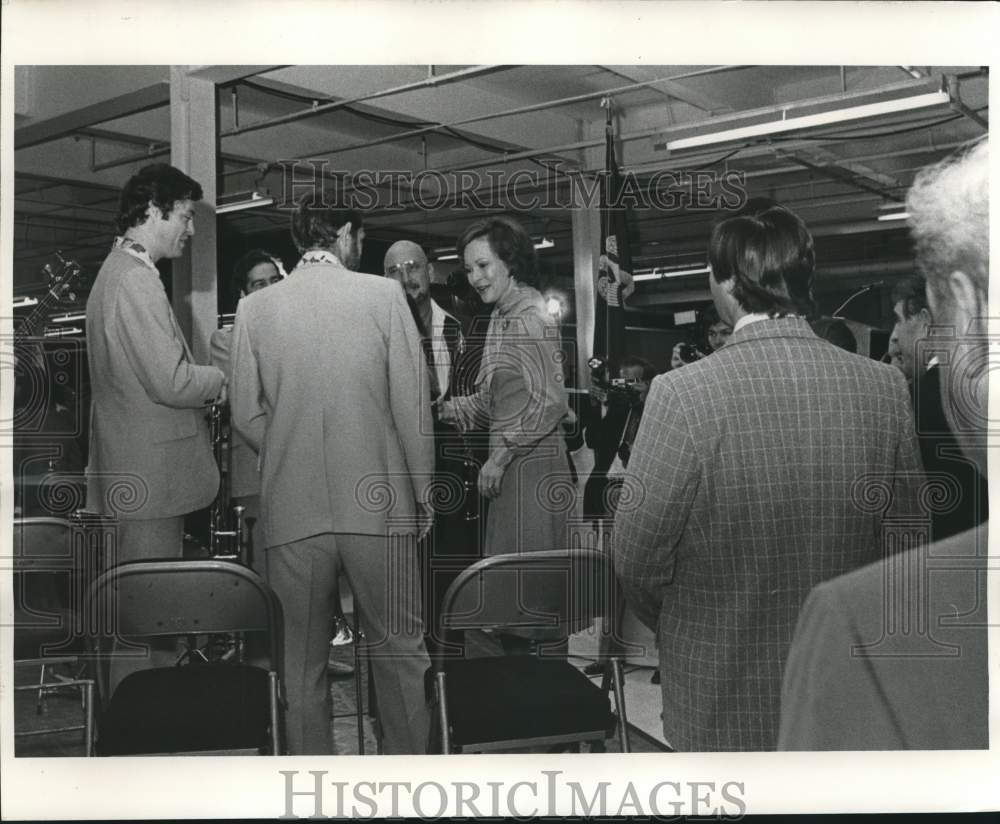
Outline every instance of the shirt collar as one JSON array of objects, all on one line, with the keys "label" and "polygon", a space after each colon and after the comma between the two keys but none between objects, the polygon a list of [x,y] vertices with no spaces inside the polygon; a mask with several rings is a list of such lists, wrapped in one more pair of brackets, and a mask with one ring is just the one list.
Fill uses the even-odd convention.
[{"label": "shirt collar", "polygon": [[113,244],[113,248],[125,252],[144,263],[151,269],[156,270],[156,267],[144,246],[132,239],[124,236],[116,236]]},{"label": "shirt collar", "polygon": [[747,313],[737,320],[733,328],[733,334],[744,327],[757,322],[771,319],[771,316],[765,313]]},{"label": "shirt collar", "polygon": [[335,266],[339,268],[345,268],[342,263],[336,255],[330,251],[325,249],[311,249],[304,252],[296,268],[297,269],[307,266],[319,264],[326,264]]}]

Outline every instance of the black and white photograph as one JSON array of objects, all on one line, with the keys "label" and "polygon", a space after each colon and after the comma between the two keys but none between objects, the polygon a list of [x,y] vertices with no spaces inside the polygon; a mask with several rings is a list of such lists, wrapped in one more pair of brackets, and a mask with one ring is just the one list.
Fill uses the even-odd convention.
[{"label": "black and white photograph", "polygon": [[[948,21],[926,12],[904,24],[901,4],[708,4],[725,39],[686,3],[565,3],[492,5],[454,3],[290,4],[288,13],[253,3],[170,9],[154,4],[25,4],[4,5],[2,269],[2,734],[4,817],[700,815],[997,809],[996,593],[1000,554],[989,545],[990,376],[997,356],[990,300],[990,56],[998,15],[957,2]],[[848,6],[828,33],[791,6]],[[74,45],[33,41],[48,23]],[[67,799],[47,798],[56,775]]]}]

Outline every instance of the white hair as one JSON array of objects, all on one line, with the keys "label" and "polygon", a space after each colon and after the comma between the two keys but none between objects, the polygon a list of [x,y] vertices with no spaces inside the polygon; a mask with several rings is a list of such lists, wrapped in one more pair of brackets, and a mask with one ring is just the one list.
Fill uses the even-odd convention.
[{"label": "white hair", "polygon": [[920,172],[908,194],[906,203],[911,230],[915,241],[918,266],[935,292],[953,271],[960,270],[966,273],[983,294],[987,294],[989,270],[989,148],[987,139],[983,139],[970,148]]}]

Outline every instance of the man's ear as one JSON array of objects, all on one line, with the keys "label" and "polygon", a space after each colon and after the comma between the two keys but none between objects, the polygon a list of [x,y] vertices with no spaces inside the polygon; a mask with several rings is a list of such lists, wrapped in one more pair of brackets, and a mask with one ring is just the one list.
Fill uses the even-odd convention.
[{"label": "man's ear", "polygon": [[947,288],[952,304],[952,314],[955,324],[955,332],[959,337],[969,335],[974,336],[986,334],[986,311],[987,307],[986,296],[981,292],[972,278],[962,270],[955,270],[947,277]]},{"label": "man's ear", "polygon": [[150,201],[147,206],[145,217],[145,221],[154,221],[162,218],[163,216],[162,210],[154,203]]},{"label": "man's ear", "polygon": [[350,234],[352,227],[352,222],[348,221],[340,227],[337,232],[337,236],[338,240],[343,240],[346,236]]},{"label": "man's ear", "polygon": [[428,279],[433,283],[434,272],[434,268],[433,263],[428,261],[426,265],[426,270],[428,275]]}]

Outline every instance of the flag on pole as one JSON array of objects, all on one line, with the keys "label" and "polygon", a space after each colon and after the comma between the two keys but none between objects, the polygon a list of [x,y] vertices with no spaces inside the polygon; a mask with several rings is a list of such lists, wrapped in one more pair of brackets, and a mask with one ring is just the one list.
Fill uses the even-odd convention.
[{"label": "flag on pole", "polygon": [[601,222],[602,252],[598,270],[594,347],[594,354],[618,365],[626,353],[625,332],[625,301],[634,290],[628,235],[628,211],[618,205],[622,184],[614,147],[614,130],[610,99],[605,98],[601,104],[606,110],[606,162],[601,191]]}]

